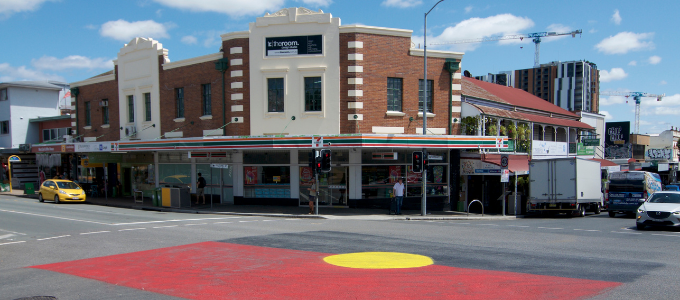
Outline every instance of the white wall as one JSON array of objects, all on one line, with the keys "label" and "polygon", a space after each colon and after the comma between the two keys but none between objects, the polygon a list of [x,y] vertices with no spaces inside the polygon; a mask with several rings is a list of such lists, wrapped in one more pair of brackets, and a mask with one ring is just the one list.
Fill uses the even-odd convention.
[{"label": "white wall", "polygon": [[[121,139],[125,140],[125,126],[136,126],[137,135],[131,138],[147,140],[156,138],[161,135],[160,121],[159,66],[158,56],[167,54],[161,43],[152,39],[142,38],[136,38],[120,49],[116,63],[118,67],[119,107],[119,116],[120,126],[124,128],[121,132]],[[134,111],[135,123],[128,123],[128,116],[127,96],[133,95],[135,104]],[[151,122],[145,121],[144,93],[151,93]],[[156,127],[150,127],[153,123]]]},{"label": "white wall", "polygon": [[[339,34],[340,19],[331,17],[329,13],[313,12],[303,8],[288,8],[271,15],[257,18],[256,22],[250,24],[249,46],[250,50],[250,100],[251,135],[288,133],[293,135],[298,134],[340,134],[340,87]],[[265,39],[270,37],[303,36],[308,35],[323,35],[323,55],[265,56]],[[318,77],[322,77],[322,112],[305,112],[304,101],[304,77]],[[267,105],[267,78],[284,78],[284,113],[269,113]],[[291,122],[293,115],[297,119]]]},{"label": "white wall", "polygon": [[[40,135],[38,128],[37,123],[29,124],[29,119],[41,117],[59,116],[60,112],[58,108],[59,96],[59,89],[51,90],[38,88],[22,87],[14,87],[8,86],[9,100],[4,102],[9,102],[9,112],[11,141],[7,142],[7,138],[0,140],[4,142],[0,147],[11,148],[18,148],[20,144],[31,143],[38,143]],[[6,120],[5,117],[0,117],[0,120]]]}]

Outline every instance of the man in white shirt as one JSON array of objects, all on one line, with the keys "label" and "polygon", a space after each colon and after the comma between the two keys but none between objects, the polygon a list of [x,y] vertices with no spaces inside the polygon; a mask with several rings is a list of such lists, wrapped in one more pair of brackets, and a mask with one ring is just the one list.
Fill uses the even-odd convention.
[{"label": "man in white shirt", "polygon": [[396,182],[393,188],[393,193],[395,197],[396,205],[396,213],[397,215],[401,215],[401,208],[403,200],[404,192],[405,186],[404,188],[403,179],[399,178],[397,184]]}]

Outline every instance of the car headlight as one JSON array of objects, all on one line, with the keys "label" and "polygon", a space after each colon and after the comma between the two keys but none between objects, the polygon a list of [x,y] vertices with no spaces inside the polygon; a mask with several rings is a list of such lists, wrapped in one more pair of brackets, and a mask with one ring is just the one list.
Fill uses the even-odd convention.
[{"label": "car headlight", "polygon": [[85,192],[83,191],[81,191],[81,195],[85,195]]},{"label": "car headlight", "polygon": [[680,215],[680,211],[675,211],[671,213],[674,215]]},{"label": "car headlight", "polygon": [[645,212],[644,208],[640,207],[641,208],[638,208],[637,212],[640,213],[645,213]]}]

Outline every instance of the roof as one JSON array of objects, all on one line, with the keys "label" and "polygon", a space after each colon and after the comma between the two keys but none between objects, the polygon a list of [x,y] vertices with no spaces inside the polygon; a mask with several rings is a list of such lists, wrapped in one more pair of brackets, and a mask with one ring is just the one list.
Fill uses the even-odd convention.
[{"label": "roof", "polygon": [[619,165],[609,160],[596,158],[592,158],[589,160],[599,161],[601,166],[601,167],[618,166],[620,166]]},{"label": "roof", "polygon": [[[523,174],[528,174],[529,168],[528,160],[529,162],[528,156],[524,155],[508,155],[508,168],[511,172]],[[500,166],[501,154],[487,154],[482,157],[482,161],[496,165]]]},{"label": "roof", "polygon": [[504,118],[537,123],[577,128],[588,129],[594,129],[593,127],[585,123],[575,120],[560,118],[554,116],[552,117],[537,115],[529,113],[513,111],[476,104],[470,104],[479,109],[484,114]]},{"label": "roof", "polygon": [[62,90],[62,87],[57,85],[52,84],[47,82],[39,81],[15,81],[13,82],[4,82],[0,83],[0,88],[5,87],[10,87],[10,86],[14,87],[33,88],[37,88],[55,90]]},{"label": "roof", "polygon": [[42,122],[50,121],[55,120],[70,119],[71,117],[71,115],[60,115],[58,116],[41,117],[33,118],[29,119],[29,123]]},{"label": "roof", "polygon": [[578,119],[580,117],[573,113],[536,96],[523,90],[512,87],[503,86],[498,84],[481,81],[473,78],[463,77],[461,81],[462,86],[461,89],[463,95],[492,101],[510,105],[520,107],[552,113],[560,114]]}]

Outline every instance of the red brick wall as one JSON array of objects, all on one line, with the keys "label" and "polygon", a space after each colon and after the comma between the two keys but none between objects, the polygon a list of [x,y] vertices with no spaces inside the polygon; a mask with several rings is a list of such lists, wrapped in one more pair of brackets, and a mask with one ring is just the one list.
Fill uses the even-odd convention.
[{"label": "red brick wall", "polygon": [[[242,59],[243,64],[239,66],[230,66],[225,74],[226,86],[226,102],[227,120],[230,121],[232,117],[243,117],[243,123],[233,123],[227,126],[227,136],[241,136],[250,135],[250,127],[251,123],[250,114],[250,76],[249,45],[249,39],[245,38],[240,38],[224,41],[222,46],[226,57],[230,59]],[[231,105],[243,105],[243,112],[231,112]],[[243,70],[243,77],[230,77],[231,72],[236,70]],[[243,100],[231,100],[231,94],[236,93],[243,93]],[[243,88],[237,89],[231,89],[231,82],[243,82]],[[230,49],[234,47],[242,47],[242,53],[230,54]]]},{"label": "red brick wall", "polygon": [[[77,98],[77,115],[79,127],[75,136],[82,135],[81,140],[86,137],[99,137],[97,141],[116,141],[120,139],[120,124],[119,119],[118,98],[117,65],[115,69],[116,80],[88,85],[80,86]],[[103,123],[100,101],[108,98],[109,118],[110,128],[100,128]],[[85,126],[85,102],[90,101],[90,107],[91,129],[83,129]]]},{"label": "red brick wall", "polygon": [[[423,78],[423,56],[410,56],[411,38],[358,33],[342,33],[340,37],[340,63],[341,77],[340,88],[341,133],[372,133],[372,126],[397,127],[404,127],[404,134],[415,134],[417,126],[422,128],[422,118],[418,118],[418,88],[419,80]],[[434,80],[433,102],[432,107],[436,117],[427,119],[427,128],[448,128],[449,98],[449,79],[450,73],[444,69],[445,59],[428,57],[428,80]],[[406,116],[386,116],[387,106],[387,77],[402,78],[403,86],[402,111]],[[354,101],[363,102],[363,109],[348,109],[348,103]],[[357,53],[363,54],[363,60],[355,61],[348,60],[348,54]],[[348,78],[363,78],[363,85],[348,85]],[[348,97],[348,90],[363,90],[363,97]],[[349,66],[363,66],[363,73],[351,73],[347,72]],[[356,121],[348,120],[347,114],[363,114],[363,121]],[[348,48],[349,41],[363,41],[363,48]],[[460,79],[454,79],[453,84],[460,84]],[[460,95],[460,91],[454,91],[453,95]],[[454,117],[460,118],[460,114],[455,112]],[[413,117],[414,121],[409,123],[409,117]]]},{"label": "red brick wall", "polygon": [[39,125],[39,136],[40,142],[45,142],[43,139],[43,131],[44,129],[65,128],[72,127],[71,123],[73,119],[69,118],[69,119],[60,120],[56,120],[46,121],[38,123]]}]

